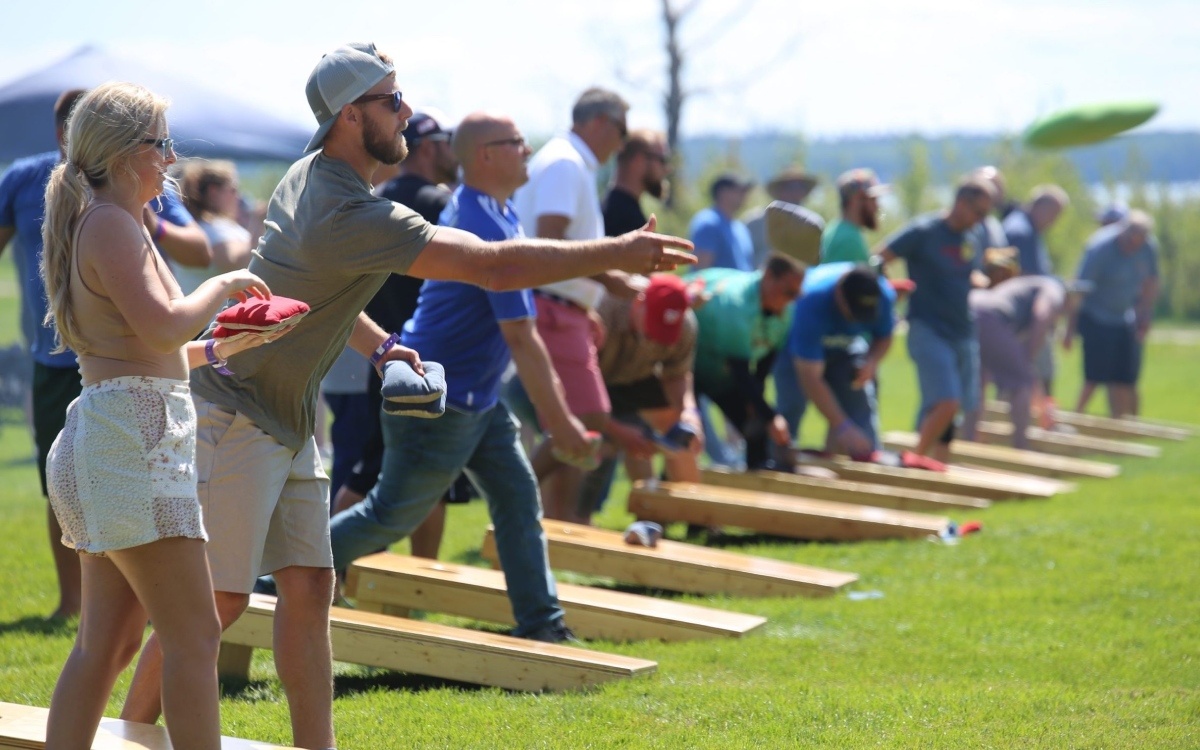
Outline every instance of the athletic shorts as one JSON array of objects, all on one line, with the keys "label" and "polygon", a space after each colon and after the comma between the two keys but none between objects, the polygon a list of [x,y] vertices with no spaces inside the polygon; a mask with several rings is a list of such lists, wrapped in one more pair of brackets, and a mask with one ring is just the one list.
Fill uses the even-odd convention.
[{"label": "athletic shorts", "polygon": [[935,403],[956,399],[962,412],[968,412],[978,407],[980,394],[978,342],[974,335],[961,339],[948,339],[943,337],[922,321],[910,319],[907,343],[910,356],[916,366],[921,394],[921,406],[917,421],[918,425]]},{"label": "athletic shorts", "polygon": [[1135,327],[1131,324],[1122,323],[1114,325],[1100,322],[1083,312],[1078,317],[1078,331],[1082,342],[1085,380],[1094,383],[1110,383],[1130,385],[1137,383],[1140,373],[1142,348],[1137,341]]},{"label": "athletic shorts", "polygon": [[81,552],[96,554],[133,547],[172,537],[207,539],[196,492],[196,418],[187,381],[131,376],[104,380],[83,388],[80,396],[68,407],[63,430],[49,451],[47,476],[49,501],[63,530],[62,543]]},{"label": "athletic shorts", "polygon": [[243,414],[229,411],[197,395],[195,399],[197,418],[197,489],[209,532],[208,556],[215,590],[236,593],[250,593],[257,577],[291,566],[333,568],[329,531],[329,480],[323,468],[315,440],[311,436],[301,451],[295,452],[270,436]]},{"label": "athletic shorts", "polygon": [[536,293],[537,329],[545,344],[556,372],[563,386],[568,408],[575,416],[609,413],[611,408],[607,390],[600,373],[595,336],[588,314],[580,307]]},{"label": "athletic shorts", "polygon": [[663,388],[661,380],[654,375],[632,383],[606,386],[611,405],[612,413],[621,415],[632,414],[645,409],[661,409],[670,406],[669,400]]},{"label": "athletic shorts", "polygon": [[51,367],[34,362],[31,391],[33,426],[37,455],[37,463],[43,496],[47,495],[46,463],[50,449],[64,425],[68,407],[80,395],[82,388],[80,372],[77,367]]}]

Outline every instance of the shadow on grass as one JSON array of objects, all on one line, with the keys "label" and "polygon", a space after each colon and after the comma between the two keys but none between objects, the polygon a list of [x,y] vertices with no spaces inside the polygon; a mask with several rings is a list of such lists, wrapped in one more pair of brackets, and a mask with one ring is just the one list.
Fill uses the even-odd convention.
[{"label": "shadow on grass", "polygon": [[[414,693],[447,689],[472,692],[482,690],[482,686],[450,680],[380,669],[365,668],[365,674],[334,675],[334,698],[338,699],[382,691],[400,691]],[[282,687],[277,680],[256,679],[246,680],[223,677],[220,684],[221,698],[250,704],[262,702],[277,703],[283,696]]]},{"label": "shadow on grass", "polygon": [[64,635],[73,633],[76,629],[78,618],[50,618],[39,616],[28,616],[6,623],[0,623],[0,635],[11,633],[25,633],[43,635]]}]

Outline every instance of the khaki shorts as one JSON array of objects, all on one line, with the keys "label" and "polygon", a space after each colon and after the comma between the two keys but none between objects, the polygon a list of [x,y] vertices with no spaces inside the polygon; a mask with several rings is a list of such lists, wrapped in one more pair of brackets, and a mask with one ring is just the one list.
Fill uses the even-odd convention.
[{"label": "khaki shorts", "polygon": [[333,568],[329,526],[329,483],[313,437],[298,454],[287,448],[240,413],[231,412],[195,394],[197,418],[197,467],[198,493],[210,539],[207,550],[215,590],[236,593],[251,593],[256,578],[289,566]]}]

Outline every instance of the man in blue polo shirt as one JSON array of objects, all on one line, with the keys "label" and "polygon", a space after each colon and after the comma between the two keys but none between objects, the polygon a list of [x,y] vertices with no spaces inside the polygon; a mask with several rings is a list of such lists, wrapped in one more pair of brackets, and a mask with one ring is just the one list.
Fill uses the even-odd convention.
[{"label": "man in blue polo shirt", "polygon": [[916,365],[921,393],[921,405],[917,420],[919,437],[915,452],[945,462],[949,457],[953,423],[959,410],[972,411],[979,397],[979,351],[967,298],[972,288],[985,288],[989,282],[981,270],[981,260],[966,234],[990,214],[994,192],[992,185],[979,177],[969,177],[958,185],[951,210],[919,216],[887,240],[879,253],[884,263],[903,257],[916,288],[909,303],[907,342],[910,356]]},{"label": "man in blue polo shirt", "polygon": [[[422,288],[416,311],[404,328],[403,343],[446,368],[448,410],[440,419],[382,415],[385,451],[380,479],[363,502],[336,515],[330,523],[335,568],[343,569],[356,558],[399,540],[415,529],[464,470],[486,498],[517,627],[513,635],[556,643],[574,639],[564,622],[547,556],[537,479],[519,440],[517,423],[498,397],[501,377],[511,360],[558,452],[579,460],[590,450],[583,426],[568,410],[560,383],[535,325],[535,308],[531,290],[494,293],[465,283],[428,281]],[[498,241],[523,235],[509,197],[528,179],[525,163],[531,151],[510,119],[479,113],[466,117],[454,133],[454,149],[462,164],[464,178],[441,217],[440,224],[468,230],[485,240]]]},{"label": "man in blue polo shirt", "polygon": [[[800,390],[801,403],[798,415],[802,417],[807,401],[811,401],[829,422],[827,449],[844,452],[852,456],[866,456],[879,448],[877,400],[874,381],[877,367],[891,346],[895,293],[890,285],[866,266],[843,262],[820,265],[807,271],[800,296],[795,304],[792,323],[786,347],[787,358],[794,367]],[[867,344],[863,336],[870,336],[871,344]]]},{"label": "man in blue polo shirt", "polygon": [[[70,351],[52,355],[57,344],[54,328],[43,323],[47,308],[46,292],[39,269],[43,245],[41,230],[45,207],[45,187],[52,170],[63,158],[60,151],[51,151],[16,161],[0,178],[0,252],[13,239],[13,256],[21,292],[20,322],[34,364],[32,390],[33,433],[37,452],[37,464],[43,497],[46,493],[46,458],[48,451],[64,424],[67,405],[81,393],[81,382],[75,354]],[[80,567],[76,553],[59,542],[62,532],[56,517],[47,505],[50,543],[58,579],[60,601],[51,618],[72,616],[80,612]],[[56,101],[54,113],[58,143],[63,144],[66,123],[72,107],[86,90],[65,91]]]}]

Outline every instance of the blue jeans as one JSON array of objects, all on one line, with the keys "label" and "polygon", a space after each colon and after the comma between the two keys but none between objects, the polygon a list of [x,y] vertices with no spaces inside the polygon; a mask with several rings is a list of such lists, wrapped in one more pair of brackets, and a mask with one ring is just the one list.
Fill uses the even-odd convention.
[{"label": "blue jeans", "polygon": [[775,406],[777,413],[786,419],[793,444],[799,435],[801,422],[807,406],[807,400],[800,384],[795,370],[794,359],[785,348],[780,351],[773,366],[772,375],[775,387]]},{"label": "blue jeans", "polygon": [[[837,402],[846,415],[873,443],[876,450],[880,450],[877,391],[875,380],[869,381],[860,389],[853,389],[852,384],[864,362],[868,345],[864,339],[856,339],[848,349],[824,348],[824,380],[830,388]],[[798,433],[800,422],[807,409],[808,401],[795,372],[794,357],[781,355],[774,368],[777,412],[787,419],[794,440]],[[788,367],[782,367],[779,361],[786,361]]]},{"label": "blue jeans", "polygon": [[331,542],[335,568],[343,569],[354,560],[409,535],[420,524],[457,477],[464,470],[486,499],[495,531],[496,544],[516,624],[514,635],[522,636],[538,630],[562,618],[554,579],[549,566],[538,486],[531,467],[518,439],[518,425],[506,407],[501,403],[483,413],[466,413],[449,409],[437,420],[383,414],[384,460],[378,483],[361,503],[336,515],[331,522]]},{"label": "blue jeans", "polygon": [[960,411],[967,413],[977,409],[980,401],[980,361],[978,339],[974,334],[962,339],[945,339],[922,321],[909,319],[907,345],[910,356],[916,366],[921,394],[921,403],[916,422],[918,430],[927,412],[937,403],[952,400],[958,401]]},{"label": "blue jeans", "polygon": [[324,397],[333,417],[330,429],[330,436],[333,448],[333,463],[331,475],[330,498],[334,497],[355,466],[362,458],[364,450],[371,433],[371,402],[366,393],[339,394],[324,393]]}]

